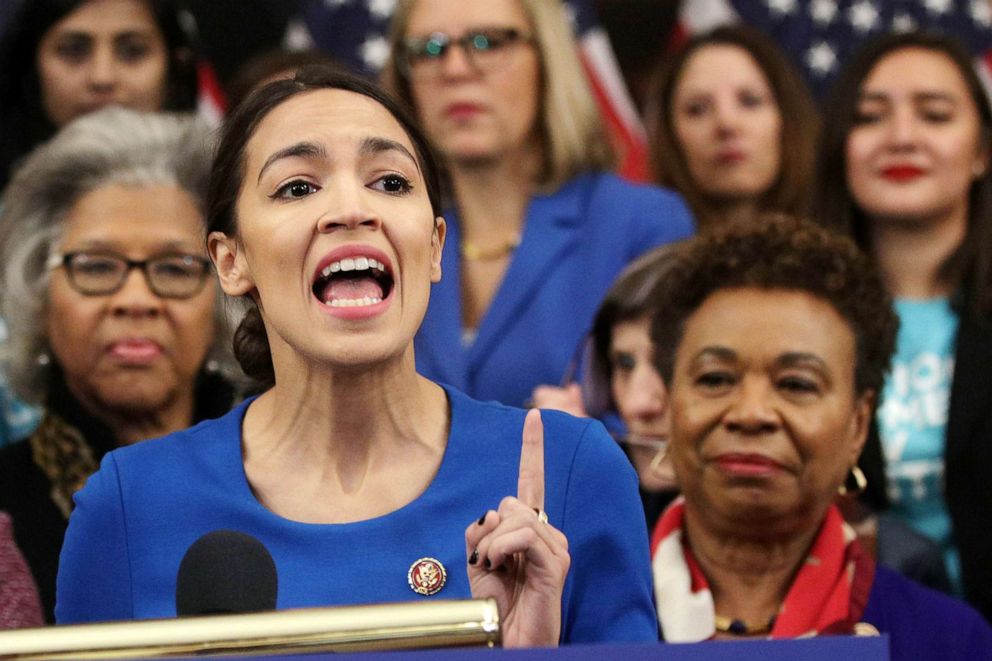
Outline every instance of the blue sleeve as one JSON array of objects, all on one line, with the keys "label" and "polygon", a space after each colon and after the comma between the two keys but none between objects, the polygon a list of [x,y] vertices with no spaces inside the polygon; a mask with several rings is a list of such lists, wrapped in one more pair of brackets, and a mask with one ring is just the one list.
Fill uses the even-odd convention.
[{"label": "blue sleeve", "polygon": [[61,554],[57,581],[55,614],[57,623],[62,624],[85,622],[134,619],[130,561],[127,546],[126,528],[118,470],[114,456],[111,452],[103,460],[99,471],[89,477],[84,488],[75,497],[75,508],[70,518]]},{"label": "blue sleeve", "polygon": [[645,196],[633,219],[637,229],[631,237],[631,245],[633,252],[628,256],[631,260],[656,247],[689,238],[694,234],[694,221],[691,213],[681,196],[669,190],[650,187],[645,192]]},{"label": "blue sleeve", "polygon": [[562,641],[566,643],[625,642],[653,642],[658,640],[658,628],[654,605],[646,525],[638,493],[636,476],[629,462],[598,421],[590,421],[586,427],[575,454],[567,485],[563,529],[569,540],[571,568],[564,594],[562,620]]}]

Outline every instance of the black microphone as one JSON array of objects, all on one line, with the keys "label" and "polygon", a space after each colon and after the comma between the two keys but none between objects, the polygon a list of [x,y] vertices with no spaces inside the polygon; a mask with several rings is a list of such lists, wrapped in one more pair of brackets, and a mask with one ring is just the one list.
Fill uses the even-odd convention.
[{"label": "black microphone", "polygon": [[204,535],[194,542],[183,557],[177,574],[176,607],[178,616],[244,613],[272,610],[276,607],[278,581],[274,560],[264,545],[251,535],[231,530],[217,530]]}]

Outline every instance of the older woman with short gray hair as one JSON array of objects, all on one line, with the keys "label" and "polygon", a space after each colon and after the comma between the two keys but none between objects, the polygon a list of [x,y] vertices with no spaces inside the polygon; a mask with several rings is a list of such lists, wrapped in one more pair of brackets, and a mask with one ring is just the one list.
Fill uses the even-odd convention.
[{"label": "older woman with short gray hair", "polygon": [[5,192],[0,227],[2,312],[10,333],[2,354],[10,383],[18,397],[43,406],[43,420],[29,439],[0,449],[0,508],[12,513],[15,537],[38,583],[47,619],[52,620],[58,557],[73,496],[109,449],[184,428],[199,420],[226,412],[232,402],[228,323],[205,255],[203,202],[209,171],[211,141],[209,131],[190,116],[147,114],[116,108],[94,113],[71,124],[27,159]]}]

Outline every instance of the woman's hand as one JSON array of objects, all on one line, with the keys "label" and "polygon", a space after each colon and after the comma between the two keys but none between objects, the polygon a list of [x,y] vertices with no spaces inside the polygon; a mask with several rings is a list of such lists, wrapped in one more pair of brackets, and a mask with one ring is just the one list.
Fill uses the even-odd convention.
[{"label": "woman's hand", "polygon": [[561,629],[561,602],[564,582],[570,565],[567,540],[564,534],[544,520],[544,470],[543,427],[539,411],[531,409],[525,420],[519,472],[517,497],[504,497],[496,511],[490,510],[466,529],[466,549],[468,557],[468,572],[473,598],[495,598],[501,615],[502,636],[504,647],[557,646]]},{"label": "woman's hand", "polygon": [[535,408],[553,409],[565,412],[578,417],[589,417],[584,407],[581,389],[576,382],[563,387],[545,385],[537,386],[532,393],[531,402]]}]

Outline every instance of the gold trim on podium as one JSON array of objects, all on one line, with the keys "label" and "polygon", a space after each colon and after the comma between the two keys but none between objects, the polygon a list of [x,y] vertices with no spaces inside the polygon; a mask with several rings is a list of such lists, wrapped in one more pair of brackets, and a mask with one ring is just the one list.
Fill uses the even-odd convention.
[{"label": "gold trim on podium", "polygon": [[493,646],[500,644],[499,614],[494,599],[479,600],[440,600],[427,602],[299,609],[259,613],[60,626],[0,632],[0,658],[21,661],[153,658],[202,655],[247,655],[413,649],[446,647]]}]

